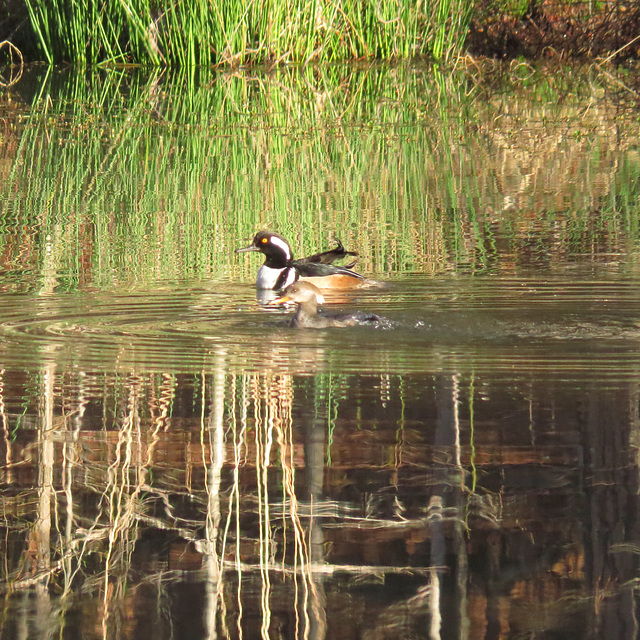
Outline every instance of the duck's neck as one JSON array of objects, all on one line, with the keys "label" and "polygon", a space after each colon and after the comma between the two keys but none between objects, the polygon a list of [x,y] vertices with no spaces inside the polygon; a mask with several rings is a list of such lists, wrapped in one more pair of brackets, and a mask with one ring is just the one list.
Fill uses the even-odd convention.
[{"label": "duck's neck", "polygon": [[290,265],[291,259],[285,255],[281,253],[275,254],[269,254],[265,255],[264,266],[273,269],[280,269],[285,268]]},{"label": "duck's neck", "polygon": [[312,323],[317,320],[318,305],[316,299],[308,300],[302,303],[298,303],[295,315],[294,316],[294,324],[303,326],[306,324]]},{"label": "duck's neck", "polygon": [[314,297],[313,299],[307,300],[302,303],[299,303],[298,306],[297,313],[300,314],[313,317],[317,315],[318,311],[318,305],[317,301]]}]

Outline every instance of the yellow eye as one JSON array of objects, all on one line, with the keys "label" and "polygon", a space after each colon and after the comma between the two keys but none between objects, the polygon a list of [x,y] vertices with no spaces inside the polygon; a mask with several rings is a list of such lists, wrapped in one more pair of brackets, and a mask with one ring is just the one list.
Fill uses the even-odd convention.
[{"label": "yellow eye", "polygon": [[262,238],[261,242],[264,244],[267,244],[268,242],[268,238],[264,237],[266,238]]}]

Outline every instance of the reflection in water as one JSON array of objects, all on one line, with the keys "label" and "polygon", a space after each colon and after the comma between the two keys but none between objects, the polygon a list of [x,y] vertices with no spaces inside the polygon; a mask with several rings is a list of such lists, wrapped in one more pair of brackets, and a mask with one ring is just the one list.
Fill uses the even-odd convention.
[{"label": "reflection in water", "polygon": [[[82,618],[86,637],[132,637],[146,624],[161,637],[208,637],[271,637],[275,630],[290,637],[493,637],[501,630],[581,629],[584,638],[590,635],[583,623],[607,625],[627,618],[625,590],[615,586],[633,579],[634,510],[637,461],[629,456],[630,420],[637,408],[637,386],[596,395],[577,393],[574,384],[557,381],[554,388],[530,377],[527,386],[481,375],[321,377],[270,373],[234,374],[227,372],[227,353],[220,349],[214,370],[206,375],[58,373],[50,366],[42,370],[37,391],[4,372],[4,408],[9,378],[12,396],[24,398],[21,416],[5,408],[4,483],[6,582],[14,593],[10,609],[21,610],[31,636],[39,637],[53,617],[65,627]],[[33,586],[38,594],[37,612],[24,607],[20,594]],[[167,604],[153,621],[149,607],[155,598]],[[4,629],[15,629],[9,616]]]},{"label": "reflection in water", "polygon": [[[5,504],[5,581],[17,593],[36,588],[40,604],[29,614],[17,594],[9,601],[36,636],[53,615],[70,625],[90,614],[91,637],[132,637],[148,624],[161,636],[188,637],[270,637],[274,630],[300,637],[420,637],[495,636],[499,630],[561,629],[588,620],[628,619],[626,592],[616,586],[634,577],[632,505],[638,465],[630,451],[637,415],[637,360],[635,331],[611,331],[611,327],[633,327],[635,291],[623,283],[552,287],[545,282],[519,281],[529,305],[516,314],[510,304],[514,282],[476,279],[465,286],[433,282],[426,306],[422,284],[402,283],[374,302],[404,316],[404,304],[433,328],[416,332],[413,320],[382,338],[372,333],[289,332],[272,313],[241,303],[238,312],[224,316],[228,295],[222,290],[207,309],[218,331],[226,326],[226,343],[202,339],[215,331],[197,317],[176,329],[171,310],[193,307],[203,292],[145,297],[144,319],[127,297],[99,305],[102,315],[76,312],[66,297],[50,297],[32,321],[30,299],[5,307],[5,354],[27,348],[30,368],[4,370],[2,392]],[[159,371],[181,344],[184,373],[130,369],[143,352]],[[82,369],[89,356],[63,322],[70,317],[105,371]],[[576,299],[582,302],[583,335],[566,319]],[[616,292],[616,308],[594,304]],[[157,600],[165,602],[161,615],[150,622]],[[359,372],[351,349],[360,347]]]}]

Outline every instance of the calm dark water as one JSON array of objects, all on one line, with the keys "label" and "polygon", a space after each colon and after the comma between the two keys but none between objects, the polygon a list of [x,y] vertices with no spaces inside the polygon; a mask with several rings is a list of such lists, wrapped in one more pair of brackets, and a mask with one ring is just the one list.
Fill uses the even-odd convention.
[{"label": "calm dark water", "polygon": [[[637,119],[621,95],[594,91],[581,70],[539,71],[532,89],[507,72],[469,87],[469,76],[455,79],[432,111],[441,76],[416,66],[210,77],[185,89],[176,79],[89,75],[82,90],[71,79],[30,78],[41,93],[23,90],[23,113],[14,113],[3,162],[2,301],[0,308],[0,411],[2,467],[2,638],[575,638],[637,638],[638,472],[640,374],[639,165]],[[287,312],[260,305],[253,283],[260,257],[232,254],[264,226],[286,233],[299,255],[329,245],[335,236],[360,252],[358,267],[384,287],[328,297],[328,308],[369,310],[390,319],[383,327],[295,331],[286,325]],[[38,96],[52,92],[45,112]]]}]

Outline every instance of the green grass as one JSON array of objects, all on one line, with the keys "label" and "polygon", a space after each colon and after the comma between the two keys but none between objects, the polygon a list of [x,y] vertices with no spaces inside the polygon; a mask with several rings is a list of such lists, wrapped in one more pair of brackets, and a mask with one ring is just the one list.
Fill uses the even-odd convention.
[{"label": "green grass", "polygon": [[247,2],[228,0],[95,0],[26,0],[32,26],[46,61],[51,64],[65,61],[84,64],[121,63],[191,66],[195,65],[325,61],[371,58],[392,59],[426,55],[439,59],[454,59],[462,51],[473,4],[463,0],[426,0],[417,3],[409,0],[381,0],[377,2],[362,2],[354,0],[254,0]]}]

